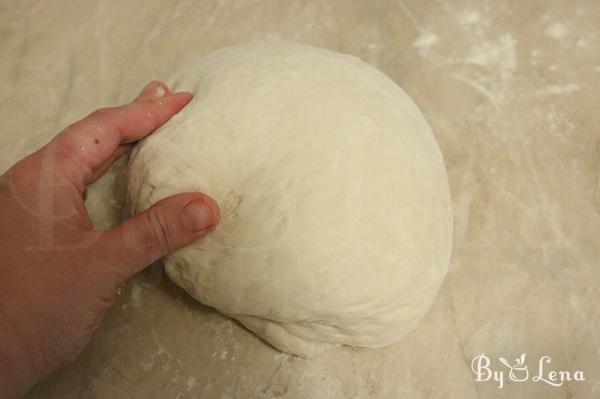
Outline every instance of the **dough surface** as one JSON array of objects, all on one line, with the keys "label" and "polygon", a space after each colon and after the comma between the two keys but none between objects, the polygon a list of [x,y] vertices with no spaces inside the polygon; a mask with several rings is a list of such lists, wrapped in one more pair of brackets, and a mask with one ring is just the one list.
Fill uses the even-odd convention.
[{"label": "dough surface", "polygon": [[216,230],[194,244],[165,257],[165,270],[171,279],[199,301],[236,320],[283,352],[309,357],[337,344],[375,348],[394,343],[414,328],[429,309],[446,274],[452,245],[452,215],[447,175],[439,147],[421,112],[401,88],[379,71],[356,58],[304,45],[285,43],[254,43],[222,49],[197,61],[175,78],[174,89],[194,92],[194,100],[176,116],[137,146],[128,166],[128,193],[133,213],[140,212],[165,197],[181,192],[200,191],[211,195],[220,204],[222,219]]}]

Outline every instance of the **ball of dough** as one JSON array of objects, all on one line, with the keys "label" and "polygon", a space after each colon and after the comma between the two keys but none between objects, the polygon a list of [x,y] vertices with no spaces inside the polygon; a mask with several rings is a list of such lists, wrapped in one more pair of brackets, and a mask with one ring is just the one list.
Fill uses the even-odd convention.
[{"label": "ball of dough", "polygon": [[447,175],[438,144],[418,108],[402,89],[378,70],[354,57],[296,43],[256,43],[221,49],[191,65],[175,79],[175,88],[195,93],[192,102],[156,132],[139,144],[128,165],[128,193],[134,213],[140,212],[166,196],[196,190],[211,195],[220,205],[222,218],[215,232],[189,246],[165,257],[165,270],[171,279],[199,301],[236,320],[283,352],[309,357],[337,344],[376,348],[396,342],[415,327],[431,305],[447,272],[452,242],[452,216]]}]

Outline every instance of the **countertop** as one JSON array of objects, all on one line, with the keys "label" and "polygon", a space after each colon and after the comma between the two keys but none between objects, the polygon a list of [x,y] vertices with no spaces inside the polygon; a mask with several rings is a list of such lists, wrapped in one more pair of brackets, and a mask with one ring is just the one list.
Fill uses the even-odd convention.
[{"label": "countertop", "polygon": [[[123,288],[118,300],[90,345],[76,362],[36,386],[27,398],[485,398],[600,398],[600,4],[596,1],[499,0],[415,1],[225,1],[109,1],[94,2],[44,1],[4,1],[0,7],[0,117],[2,121],[0,171],[43,144],[64,127],[97,108],[127,102],[151,79],[166,79],[198,57],[223,46],[257,39],[297,41],[355,55],[381,69],[407,91],[420,107],[438,139],[448,168],[455,219],[453,258],[447,278],[427,318],[400,343],[378,350],[341,348],[307,360],[277,352],[236,323],[195,302],[165,277],[158,263],[145,271]],[[123,159],[89,190],[87,205],[97,228],[113,227],[124,218]],[[504,371],[504,382],[478,381],[472,366],[486,366],[482,354],[491,360],[489,370]],[[511,376],[499,357],[514,365],[523,352],[530,376],[523,382],[523,364]],[[545,381],[551,370],[568,372],[572,379],[556,386]],[[536,380],[542,361],[542,378]]]}]

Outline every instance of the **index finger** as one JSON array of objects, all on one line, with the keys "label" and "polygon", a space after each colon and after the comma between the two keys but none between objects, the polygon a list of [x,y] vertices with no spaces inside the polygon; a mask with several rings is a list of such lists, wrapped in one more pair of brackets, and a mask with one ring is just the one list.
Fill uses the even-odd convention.
[{"label": "index finger", "polygon": [[161,126],[192,100],[192,95],[188,93],[176,93],[162,97],[139,100],[119,107],[99,109],[93,112],[85,118],[68,127],[53,139],[51,143],[55,148],[58,160],[67,178],[81,190],[92,178],[96,169],[105,163],[121,144],[131,143],[140,140]]}]

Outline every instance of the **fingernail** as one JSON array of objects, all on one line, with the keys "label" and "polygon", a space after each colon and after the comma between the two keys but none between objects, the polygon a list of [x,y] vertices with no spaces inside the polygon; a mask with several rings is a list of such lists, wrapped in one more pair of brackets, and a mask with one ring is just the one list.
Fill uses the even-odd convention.
[{"label": "fingernail", "polygon": [[214,223],[214,216],[210,208],[201,200],[193,200],[184,207],[183,212],[185,226],[189,231],[196,232],[209,229]]},{"label": "fingernail", "polygon": [[193,96],[193,94],[189,92],[183,91],[179,92],[178,92],[171,94],[174,96],[189,96],[191,99]]}]

